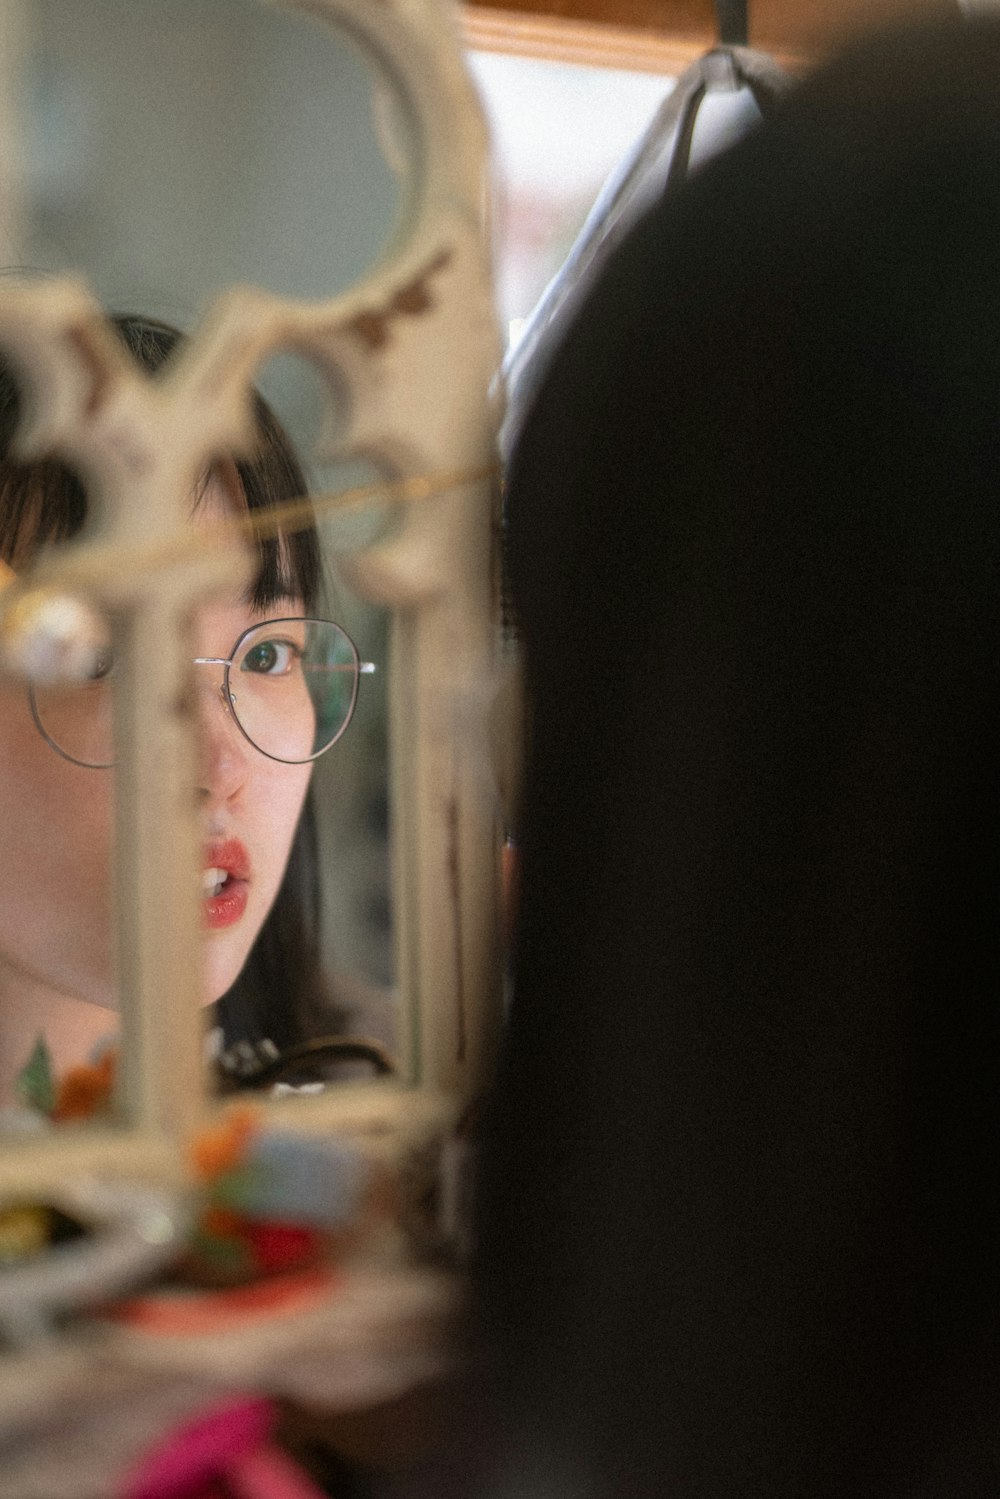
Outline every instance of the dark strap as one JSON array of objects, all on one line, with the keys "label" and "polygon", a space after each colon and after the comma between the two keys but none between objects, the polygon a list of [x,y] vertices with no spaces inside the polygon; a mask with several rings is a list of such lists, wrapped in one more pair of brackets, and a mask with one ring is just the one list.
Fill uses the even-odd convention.
[{"label": "dark strap", "polygon": [[682,89],[688,80],[689,92],[683,102],[676,129],[676,135],[664,186],[664,193],[669,193],[685,182],[689,174],[691,150],[699,112],[706,95],[709,91],[748,88],[763,118],[772,114],[788,88],[788,80],[770,60],[744,48],[720,45],[703,56],[694,67],[702,74],[696,83],[687,73],[677,87]]},{"label": "dark strap", "polygon": [[687,179],[690,162],[691,147],[699,110],[707,89],[706,82],[702,80],[692,90],[685,101],[682,113],[677,127],[676,142],[672,152],[666,180],[663,192],[669,192],[680,186]]},{"label": "dark strap", "polygon": [[748,11],[747,0],[716,0],[716,12],[718,24],[719,41],[722,46],[748,46]]},{"label": "dark strap", "polygon": [[216,1083],[219,1092],[224,1095],[240,1090],[265,1090],[280,1082],[305,1075],[322,1078],[324,1070],[341,1063],[361,1062],[370,1065],[376,1075],[389,1076],[397,1074],[396,1065],[380,1042],[365,1037],[337,1037],[327,1036],[296,1044],[278,1055],[261,1047],[248,1047],[246,1059],[240,1058],[243,1065],[228,1067],[222,1058],[216,1070]]}]

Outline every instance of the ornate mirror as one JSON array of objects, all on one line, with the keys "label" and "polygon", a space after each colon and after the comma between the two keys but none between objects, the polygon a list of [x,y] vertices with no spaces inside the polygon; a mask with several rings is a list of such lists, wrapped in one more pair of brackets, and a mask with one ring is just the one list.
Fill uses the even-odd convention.
[{"label": "ornate mirror", "polygon": [[[171,1162],[216,1089],[284,1077],[280,1064],[318,1041],[350,1042],[288,1077],[323,1092],[285,1105],[311,1128],[418,1129],[449,1114],[480,1078],[496,1008],[496,830],[485,730],[493,672],[494,416],[487,390],[499,357],[483,238],[483,130],[448,10],[436,3],[371,6],[360,0],[220,0],[209,8],[192,0],[23,0],[5,9],[0,64],[9,84],[0,136],[0,396],[17,487],[2,500],[8,580],[0,599],[9,766],[0,867],[0,990],[12,995],[4,1073],[9,1121],[42,1065],[33,1048],[83,1004],[91,1021],[49,1065],[53,1074],[112,1045],[120,1052],[110,1112],[87,1127],[27,1139],[34,1171],[64,1173],[71,1163]],[[21,1173],[18,1150],[0,1170]]]}]

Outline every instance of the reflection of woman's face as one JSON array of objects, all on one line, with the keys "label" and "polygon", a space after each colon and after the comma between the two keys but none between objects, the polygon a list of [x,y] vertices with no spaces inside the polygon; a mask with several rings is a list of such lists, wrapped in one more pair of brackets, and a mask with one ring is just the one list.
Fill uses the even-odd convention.
[{"label": "reflection of woman's face", "polygon": [[[237,977],[278,891],[310,778],[312,766],[280,763],[267,758],[243,737],[220,693],[221,668],[198,667],[201,737],[198,787],[202,814],[207,1000],[218,998]],[[195,643],[199,656],[227,656],[244,629],[265,617],[242,604],[214,605],[200,611]],[[302,600],[281,600],[267,611],[271,617],[302,613]]]},{"label": "reflection of woman's face", "polygon": [[105,1005],[113,1004],[111,891],[110,870],[112,835],[113,774],[84,769],[61,758],[42,739],[33,722],[23,686],[10,683],[0,688],[0,978],[16,983],[19,977]]},{"label": "reflection of woman's face", "polygon": [[[23,686],[0,687],[0,987],[19,976],[104,1006],[114,1006],[111,851],[115,772],[81,767],[62,758],[42,738],[33,722]],[[259,753],[241,734],[220,694],[222,667],[199,666],[196,678],[200,730],[197,790],[202,836],[205,1002],[218,998],[237,977],[278,892],[311,774],[311,766],[278,763]],[[192,636],[196,655],[227,658],[239,635],[263,617],[243,601],[216,602],[199,610]],[[198,523],[233,508],[221,487],[212,483],[198,511]],[[301,599],[279,600],[266,611],[269,618],[303,612]]]}]

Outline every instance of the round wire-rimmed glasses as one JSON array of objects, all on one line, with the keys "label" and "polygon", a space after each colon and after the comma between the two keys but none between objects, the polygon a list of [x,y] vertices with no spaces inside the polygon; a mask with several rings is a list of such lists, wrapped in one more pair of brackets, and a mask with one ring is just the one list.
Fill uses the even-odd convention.
[{"label": "round wire-rimmed glasses", "polygon": [[[355,644],[340,626],[329,620],[297,616],[264,621],[248,628],[238,638],[227,657],[193,657],[193,665],[222,667],[220,694],[241,734],[258,752],[279,763],[300,764],[312,762],[332,747],[348,728],[357,702],[360,675],[374,673],[375,664],[361,661]],[[115,765],[112,697],[113,659],[109,651],[102,653],[91,676],[83,681],[50,686],[32,682],[27,689],[32,716],[40,735],[63,758],[84,768],[109,769]]]}]

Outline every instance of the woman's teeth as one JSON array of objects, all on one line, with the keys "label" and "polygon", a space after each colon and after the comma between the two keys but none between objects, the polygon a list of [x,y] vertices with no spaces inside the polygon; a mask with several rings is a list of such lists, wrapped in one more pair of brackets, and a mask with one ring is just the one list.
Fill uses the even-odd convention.
[{"label": "woman's teeth", "polygon": [[218,868],[210,868],[203,871],[203,891],[206,896],[211,897],[219,895],[229,879],[228,871]]}]

